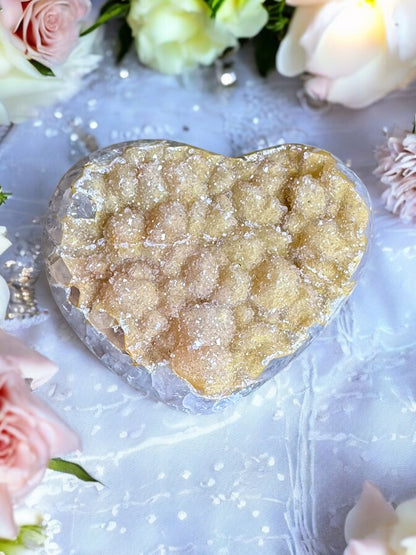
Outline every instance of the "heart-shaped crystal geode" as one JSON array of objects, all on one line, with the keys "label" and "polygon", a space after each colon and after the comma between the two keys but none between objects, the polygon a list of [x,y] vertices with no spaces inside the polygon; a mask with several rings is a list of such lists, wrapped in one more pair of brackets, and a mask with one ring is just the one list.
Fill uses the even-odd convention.
[{"label": "heart-shaped crystal geode", "polygon": [[50,285],[60,308],[79,336],[102,361],[133,385],[172,405],[194,412],[209,412],[262,383],[288,362],[328,320],[354,287],[357,271],[367,247],[370,210],[368,196],[358,177],[327,152],[305,145],[283,145],[232,159],[183,144],[164,141],[136,141],[108,147],[79,162],[63,177],[51,201],[43,240]]}]

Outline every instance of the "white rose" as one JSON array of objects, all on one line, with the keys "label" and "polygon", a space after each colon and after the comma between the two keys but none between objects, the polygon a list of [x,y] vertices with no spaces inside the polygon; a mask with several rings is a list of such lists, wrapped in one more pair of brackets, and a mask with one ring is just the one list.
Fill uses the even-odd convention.
[{"label": "white rose", "polygon": [[0,24],[0,125],[6,125],[10,123],[19,123],[38,114],[39,108],[60,101],[66,100],[80,89],[82,77],[97,67],[102,56],[92,53],[97,37],[95,33],[88,34],[80,39],[64,64],[52,68],[56,77],[48,77],[40,74],[25,57],[20,50],[11,44],[9,33]]},{"label": "white rose", "polygon": [[398,505],[396,510],[386,501],[377,487],[367,481],[363,487],[363,491],[359,500],[347,516],[345,524],[345,537],[348,545],[343,555],[416,555],[416,498],[404,502]]},{"label": "white rose", "polygon": [[[3,277],[0,274],[0,321],[4,319],[9,301],[10,295],[9,289],[7,284]],[[10,240],[6,236],[7,231],[5,226],[0,226],[0,256],[11,244]]]},{"label": "white rose", "polygon": [[279,48],[276,60],[277,69],[282,75],[293,76],[306,71],[313,75],[304,85],[308,93],[315,98],[345,105],[352,108],[362,108],[378,100],[396,88],[406,86],[416,75],[416,2],[411,0],[290,0],[287,2],[297,7],[290,23],[289,29]]},{"label": "white rose", "polygon": [[268,18],[268,13],[263,4],[263,0],[225,0],[221,5],[216,15],[216,20],[234,34],[237,38],[249,38],[255,36],[264,26],[267,22]]},{"label": "white rose", "polygon": [[132,30],[139,59],[144,64],[166,74],[180,74],[195,68],[198,64],[209,65],[228,47],[234,47],[237,43],[236,38],[226,29],[215,24],[215,20],[210,17],[210,10],[203,0],[132,0],[130,11],[127,20]]},{"label": "white rose", "polygon": [[8,286],[4,278],[0,275],[0,323],[5,318],[10,298],[10,294]]}]

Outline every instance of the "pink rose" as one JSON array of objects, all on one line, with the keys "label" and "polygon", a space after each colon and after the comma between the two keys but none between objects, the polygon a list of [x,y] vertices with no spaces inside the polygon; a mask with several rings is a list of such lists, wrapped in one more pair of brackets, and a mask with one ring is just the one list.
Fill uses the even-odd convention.
[{"label": "pink rose", "polygon": [[2,9],[0,21],[14,36],[16,46],[22,50],[28,58],[34,59],[47,65],[61,64],[65,61],[74,47],[79,37],[79,20],[87,14],[91,6],[90,0],[2,0]]},{"label": "pink rose", "polygon": [[41,480],[51,458],[79,448],[80,444],[78,436],[43,402],[33,394],[21,374],[18,365],[13,367],[13,358],[7,360],[7,354],[2,348],[0,363],[0,537],[12,539],[17,536],[17,528],[13,519],[13,503],[19,500],[35,487]]}]

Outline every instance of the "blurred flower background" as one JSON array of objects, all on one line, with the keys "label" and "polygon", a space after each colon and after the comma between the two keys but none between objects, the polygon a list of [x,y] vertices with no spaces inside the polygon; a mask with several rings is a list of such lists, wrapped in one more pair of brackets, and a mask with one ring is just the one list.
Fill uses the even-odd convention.
[{"label": "blurred flower background", "polygon": [[306,93],[315,100],[341,104],[351,108],[365,108],[395,89],[404,87],[416,77],[416,3],[409,0],[111,0],[94,3],[98,16],[94,19],[89,0],[4,0],[0,14],[0,125],[19,122],[36,115],[41,107],[68,99],[81,88],[83,77],[95,69],[100,62],[104,48],[98,28],[115,19],[119,21],[117,62],[133,47],[140,63],[162,73],[177,75],[190,73],[200,66],[208,66],[248,42],[252,42],[256,63],[261,76],[277,70],[281,75],[289,77],[301,76]]}]

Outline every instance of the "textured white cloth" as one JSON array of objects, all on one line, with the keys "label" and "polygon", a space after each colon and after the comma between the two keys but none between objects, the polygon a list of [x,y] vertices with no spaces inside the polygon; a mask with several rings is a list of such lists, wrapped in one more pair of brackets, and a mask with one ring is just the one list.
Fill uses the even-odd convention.
[{"label": "textured white cloth", "polygon": [[385,189],[374,175],[374,149],[382,140],[382,127],[393,122],[406,127],[414,112],[416,88],[396,94],[361,112],[337,108],[315,112],[298,100],[299,82],[272,75],[263,81],[253,69],[251,52],[242,50],[235,64],[239,84],[233,89],[218,88],[214,73],[207,69],[185,83],[140,67],[132,54],[116,67],[110,54],[97,76],[91,76],[87,87],[68,104],[54,107],[41,119],[15,128],[1,145],[3,185],[14,194],[8,199],[3,221],[10,233],[33,234],[32,220],[40,221],[59,178],[96,142],[100,146],[130,139],[168,138],[229,155],[237,155],[284,141],[316,144],[347,161],[368,186],[374,205],[374,238],[366,271],[347,305],[313,344],[288,368],[250,396],[221,413],[199,417],[177,412],[132,390],[88,351],[61,317],[42,274],[37,286],[38,302],[49,316],[14,328],[12,332],[59,365],[61,371],[38,391],[82,437],[83,451],[77,460],[106,486],[88,485],[52,472],[27,501],[48,516],[52,537],[46,553],[96,555],[113,552],[131,555],[171,552],[210,555],[341,553],[345,547],[343,532],[345,517],[360,495],[364,479],[376,483],[389,501],[400,502],[416,492],[414,469],[416,398],[414,372],[416,364],[415,318],[416,230],[385,210],[379,194]]}]

